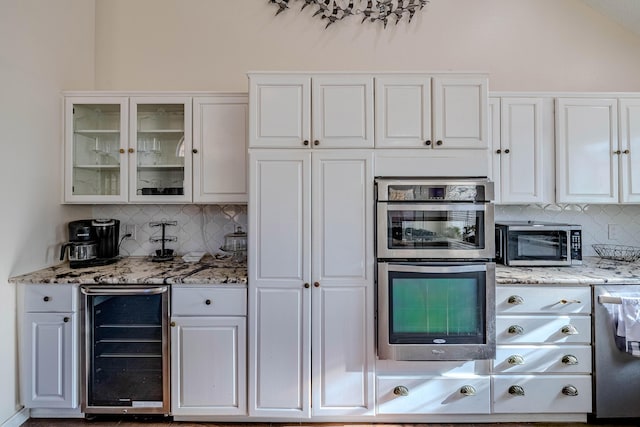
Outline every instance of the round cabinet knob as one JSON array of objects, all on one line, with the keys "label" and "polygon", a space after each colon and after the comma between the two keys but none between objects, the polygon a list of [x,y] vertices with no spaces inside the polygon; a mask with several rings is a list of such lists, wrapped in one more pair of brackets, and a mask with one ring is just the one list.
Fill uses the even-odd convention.
[{"label": "round cabinet knob", "polygon": [[134,153],[135,152],[134,148],[129,148],[128,151],[130,153]]},{"label": "round cabinet knob", "polygon": [[396,386],[393,390],[393,394],[397,396],[407,396],[409,395],[409,391],[407,387],[403,386]]},{"label": "round cabinet knob", "polygon": [[525,394],[524,388],[518,385],[513,385],[509,387],[508,392],[510,394],[514,396],[524,396]]},{"label": "round cabinet knob", "polygon": [[430,140],[426,140],[425,143],[426,146],[430,146],[432,143],[432,141]]},{"label": "round cabinet knob", "polygon": [[303,145],[308,146],[309,144],[309,140],[304,140],[303,143]]},{"label": "round cabinet knob", "polygon": [[476,394],[476,390],[473,386],[469,385],[465,385],[460,388],[460,393],[465,396],[473,396]]},{"label": "round cabinet knob", "polygon": [[508,332],[509,334],[518,335],[522,335],[524,332],[524,328],[518,325],[511,325],[510,327],[509,325]]},{"label": "round cabinet knob", "polygon": [[125,149],[124,148],[120,148],[119,151],[122,155],[123,154],[125,153]]},{"label": "round cabinet knob", "polygon": [[525,362],[523,356],[519,355],[515,354],[517,355],[512,355],[507,358],[507,363],[509,363],[511,365],[523,365]]},{"label": "round cabinet knob", "polygon": [[70,318],[68,317],[64,317],[63,320],[64,323],[68,323],[70,320]]},{"label": "round cabinet knob", "polygon": [[314,146],[318,146],[320,143],[320,141],[318,140],[314,140]]},{"label": "round cabinet knob", "polygon": [[629,151],[631,150],[627,149],[623,151],[624,154],[628,154],[631,152]]},{"label": "round cabinet knob", "polygon": [[505,154],[509,154],[510,153],[510,149],[505,149],[504,152]]},{"label": "round cabinet knob", "polygon": [[436,140],[436,145],[439,146],[443,145],[443,141],[442,140],[438,140],[437,142]]},{"label": "round cabinet knob", "polygon": [[509,304],[518,305],[522,304],[524,303],[524,299],[520,296],[516,295],[513,295],[509,297],[507,301]]},{"label": "round cabinet knob", "polygon": [[570,355],[564,355],[561,360],[562,363],[566,365],[578,365],[578,360],[576,356],[572,355],[568,354]]},{"label": "round cabinet knob", "polygon": [[173,327],[177,326],[176,325],[176,323],[177,322],[174,321],[170,322],[170,326]]},{"label": "round cabinet knob", "polygon": [[561,330],[562,333],[568,335],[575,335],[579,334],[578,330],[572,325],[569,324],[562,327]]},{"label": "round cabinet knob", "polygon": [[206,305],[211,305],[212,301],[210,299],[206,299],[205,302]]},{"label": "round cabinet knob", "polygon": [[48,296],[44,296],[43,299],[44,302],[48,302],[52,299]]},{"label": "round cabinet knob", "polygon": [[315,286],[316,288],[320,287],[320,283],[318,282],[314,282],[313,286],[314,284],[314,288]]},{"label": "round cabinet knob", "polygon": [[304,283],[304,288],[309,288],[310,286],[310,284],[308,283]]},{"label": "round cabinet knob", "polygon": [[613,152],[613,154],[617,154],[617,155],[621,154],[621,151],[619,150],[617,150]]},{"label": "round cabinet knob", "polygon": [[195,154],[199,153],[198,152],[198,150],[194,148],[193,150],[192,148],[192,153]]},{"label": "round cabinet knob", "polygon": [[578,391],[576,387],[572,385],[569,385],[562,388],[562,394],[566,395],[567,396],[578,396]]},{"label": "round cabinet knob", "polygon": [[502,150],[501,149],[497,149],[496,152],[497,154],[501,154],[502,152]]}]

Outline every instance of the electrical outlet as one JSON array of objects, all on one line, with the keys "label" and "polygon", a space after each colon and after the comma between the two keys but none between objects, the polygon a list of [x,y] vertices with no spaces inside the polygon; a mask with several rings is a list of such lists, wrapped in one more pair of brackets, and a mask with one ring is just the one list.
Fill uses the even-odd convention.
[{"label": "electrical outlet", "polygon": [[124,235],[131,235],[125,238],[126,239],[130,239],[135,240],[136,238],[136,225],[134,224],[125,224],[124,227]]},{"label": "electrical outlet", "polygon": [[608,239],[611,240],[617,240],[619,235],[619,227],[621,227],[617,224],[608,224]]}]

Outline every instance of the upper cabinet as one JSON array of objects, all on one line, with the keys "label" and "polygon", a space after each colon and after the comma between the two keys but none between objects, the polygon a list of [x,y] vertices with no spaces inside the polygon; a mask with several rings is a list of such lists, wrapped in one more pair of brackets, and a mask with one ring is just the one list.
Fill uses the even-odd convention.
[{"label": "upper cabinet", "polygon": [[[211,94],[199,97],[168,95],[109,96],[94,94],[65,96],[65,108],[64,203],[130,203],[247,202],[246,163],[248,104],[247,94]],[[192,106],[197,116],[192,119]]]},{"label": "upper cabinet", "polygon": [[556,144],[557,192],[556,197],[558,203],[619,203],[619,165],[621,156],[626,156],[619,147],[618,134],[618,100],[610,98],[557,98],[556,103]]},{"label": "upper cabinet", "polygon": [[634,99],[622,99],[619,104],[620,126],[620,155],[620,184],[622,189],[621,194],[621,202],[636,203],[640,203],[640,98]]},{"label": "upper cabinet", "polygon": [[315,75],[258,73],[249,75],[250,95],[250,113],[253,118],[249,127],[249,145],[253,148],[361,148],[374,147],[373,109],[373,77],[369,75],[347,74],[336,75],[328,74]]},{"label": "upper cabinet", "polygon": [[486,149],[488,145],[488,82],[486,77],[477,75],[467,76],[461,75],[441,76],[419,75],[382,75],[375,78],[376,148],[425,148]]},{"label": "upper cabinet", "polygon": [[533,97],[503,96],[490,98],[489,118],[492,147],[492,168],[496,191],[496,203],[509,204],[536,203],[554,203],[554,172],[553,168],[554,116],[553,97]]}]

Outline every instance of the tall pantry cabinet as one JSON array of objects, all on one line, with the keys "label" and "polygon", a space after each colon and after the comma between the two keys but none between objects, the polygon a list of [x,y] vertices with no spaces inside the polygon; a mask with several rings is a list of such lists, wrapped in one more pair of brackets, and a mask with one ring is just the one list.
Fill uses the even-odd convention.
[{"label": "tall pantry cabinet", "polygon": [[[374,377],[373,288],[373,152],[362,147],[374,143],[365,141],[372,135],[372,78],[341,76],[316,76],[250,75],[249,260],[249,415],[278,418],[300,418],[347,415],[358,416],[374,414]],[[350,117],[361,124],[344,123],[322,103],[349,105]],[[310,93],[314,84],[322,89]]]}]

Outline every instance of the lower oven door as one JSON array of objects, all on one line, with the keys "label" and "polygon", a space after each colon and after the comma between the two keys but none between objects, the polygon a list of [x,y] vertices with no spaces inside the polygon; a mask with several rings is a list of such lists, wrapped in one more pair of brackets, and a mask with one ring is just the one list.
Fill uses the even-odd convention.
[{"label": "lower oven door", "polygon": [[495,263],[387,263],[378,263],[378,355],[380,359],[401,360],[467,360],[490,359],[495,357]]},{"label": "lower oven door", "polygon": [[168,286],[151,286],[115,285],[111,286],[82,286],[84,316],[83,329],[83,354],[84,366],[83,373],[82,412],[95,414],[166,414],[170,412],[169,383]]}]

